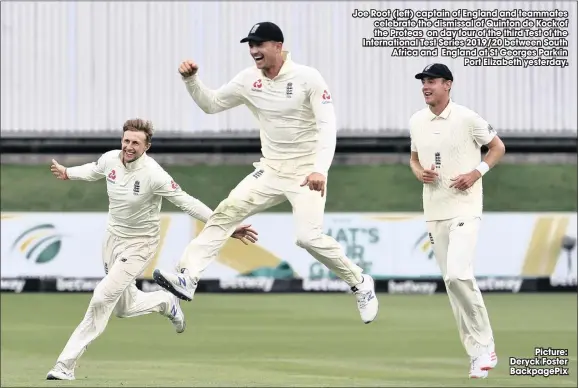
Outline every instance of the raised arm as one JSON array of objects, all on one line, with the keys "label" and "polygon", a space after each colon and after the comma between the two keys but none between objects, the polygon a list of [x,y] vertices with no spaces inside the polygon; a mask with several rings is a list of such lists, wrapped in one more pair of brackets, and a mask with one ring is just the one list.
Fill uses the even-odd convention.
[{"label": "raised arm", "polygon": [[316,119],[319,132],[318,148],[317,150],[314,171],[327,177],[330,168],[334,157],[337,139],[336,116],[332,98],[325,80],[319,72],[315,70],[312,75],[312,83],[310,97],[311,106]]},{"label": "raised arm", "polygon": [[215,90],[210,89],[203,84],[198,75],[198,67],[193,61],[183,61],[179,70],[188,92],[198,106],[207,114],[215,114],[238,106],[243,103],[242,94],[243,85],[242,80],[242,73],[239,73],[236,77],[226,84]]},{"label": "raised arm", "polygon": [[161,169],[154,172],[152,180],[153,189],[153,193],[167,199],[186,213],[192,217],[205,223],[211,215],[213,211],[201,201],[191,196],[184,191],[179,186],[166,171]]},{"label": "raised arm", "polygon": [[96,181],[104,178],[105,172],[106,154],[103,154],[97,161],[77,166],[67,168],[58,163],[56,160],[52,159],[51,171],[57,179],[66,180],[73,180]]}]

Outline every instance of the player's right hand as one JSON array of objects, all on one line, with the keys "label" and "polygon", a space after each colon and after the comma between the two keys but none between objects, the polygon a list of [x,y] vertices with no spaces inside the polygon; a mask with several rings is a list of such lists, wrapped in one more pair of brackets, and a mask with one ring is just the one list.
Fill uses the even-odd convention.
[{"label": "player's right hand", "polygon": [[58,163],[56,160],[52,159],[52,163],[50,168],[53,175],[58,179],[65,180],[69,179],[66,172],[66,168]]},{"label": "player's right hand", "polygon": [[438,174],[435,170],[435,167],[433,163],[430,170],[425,168],[422,173],[422,182],[425,183],[434,183],[438,176]]},{"label": "player's right hand", "polygon": [[235,230],[231,237],[237,239],[241,240],[247,246],[249,241],[251,243],[256,243],[258,239],[257,237],[258,235],[257,231],[250,226],[252,225],[240,225]]},{"label": "player's right hand", "polygon": [[181,63],[181,64],[179,68],[179,72],[183,78],[186,78],[191,76],[197,73],[198,69],[198,65],[194,62],[190,60],[186,60]]}]

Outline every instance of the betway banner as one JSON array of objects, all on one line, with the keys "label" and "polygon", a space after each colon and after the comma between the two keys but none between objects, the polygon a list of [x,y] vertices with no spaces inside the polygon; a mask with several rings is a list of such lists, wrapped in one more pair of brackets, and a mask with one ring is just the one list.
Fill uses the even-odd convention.
[{"label": "betway banner", "polygon": [[[3,213],[1,238],[2,278],[37,277],[95,278],[104,276],[101,254],[107,215],[102,213]],[[577,284],[577,213],[486,213],[482,219],[476,255],[475,270],[476,277],[511,277],[550,278],[557,282]],[[421,214],[328,213],[325,218],[324,231],[340,243],[349,257],[377,279],[436,277],[440,275]],[[333,280],[332,274],[304,250],[295,245],[294,222],[291,214],[268,213],[251,216],[246,222],[250,223],[259,231],[259,243],[247,246],[236,240],[230,239],[220,253],[218,259],[204,272],[204,279],[220,281],[225,289],[254,287],[255,283],[286,279],[303,279],[314,282],[312,287],[324,279]],[[153,267],[173,268],[181,256],[186,245],[202,229],[203,224],[182,213],[165,213],[161,221],[162,242],[155,258],[142,277],[150,278]]]},{"label": "betway banner", "polygon": [[[300,279],[244,278],[233,278],[244,280],[239,282],[230,281],[201,279],[195,292],[224,293],[329,293],[352,293],[344,282],[338,280],[324,279],[316,280]],[[2,278],[0,286],[0,292],[21,293],[85,293],[94,291],[101,279],[97,278],[34,278],[18,279]],[[571,284],[561,284],[553,281],[548,278],[494,277],[478,277],[477,282],[482,293],[522,293],[545,292],[577,292],[577,283]],[[418,278],[405,278],[379,279],[375,281],[376,292],[395,294],[413,294],[428,295],[447,292],[444,282],[440,277],[434,278],[422,277]],[[136,286],[144,292],[152,292],[162,289],[153,280],[137,279]]]}]

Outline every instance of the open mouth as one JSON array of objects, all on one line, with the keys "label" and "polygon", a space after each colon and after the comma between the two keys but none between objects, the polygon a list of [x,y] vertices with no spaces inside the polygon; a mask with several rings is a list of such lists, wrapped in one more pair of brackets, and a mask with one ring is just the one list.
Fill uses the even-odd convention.
[{"label": "open mouth", "polygon": [[424,96],[427,97],[428,97],[432,96],[432,92],[424,92]]},{"label": "open mouth", "polygon": [[258,63],[262,61],[263,61],[264,57],[264,56],[260,54],[261,55],[258,55],[254,56],[254,61],[255,59],[256,63]]},{"label": "open mouth", "polygon": [[133,151],[125,151],[125,154],[128,156],[133,157],[135,154],[135,152]]}]

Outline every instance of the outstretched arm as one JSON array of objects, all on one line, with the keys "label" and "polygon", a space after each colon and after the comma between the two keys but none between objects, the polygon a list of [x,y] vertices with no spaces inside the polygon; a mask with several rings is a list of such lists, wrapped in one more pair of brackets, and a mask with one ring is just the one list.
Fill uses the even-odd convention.
[{"label": "outstretched arm", "polygon": [[[159,171],[154,175],[153,184],[155,185],[154,194],[167,198],[171,202],[185,212],[194,218],[206,223],[213,211],[199,200],[191,196],[181,189],[179,185],[173,180],[169,174],[164,171]],[[240,240],[245,244],[256,242],[258,233],[248,225],[239,225],[231,237]]]},{"label": "outstretched arm", "polygon": [[99,158],[97,162],[93,162],[78,166],[66,168],[66,167],[60,164],[54,159],[52,158],[51,171],[56,178],[62,180],[76,180],[95,181],[104,178],[105,174],[105,160],[104,155]]},{"label": "outstretched arm", "polygon": [[201,201],[191,196],[181,189],[179,185],[173,180],[169,174],[164,171],[156,172],[153,178],[153,193],[167,199],[186,213],[192,217],[205,223],[206,223],[213,211]]}]

